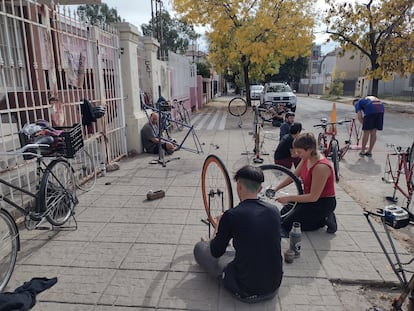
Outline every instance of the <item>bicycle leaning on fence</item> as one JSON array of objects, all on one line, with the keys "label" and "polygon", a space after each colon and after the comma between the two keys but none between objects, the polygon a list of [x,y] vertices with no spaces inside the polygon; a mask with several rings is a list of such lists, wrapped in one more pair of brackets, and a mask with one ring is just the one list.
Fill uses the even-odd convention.
[{"label": "bicycle leaning on fence", "polygon": [[173,118],[175,122],[176,126],[179,131],[183,130],[184,125],[189,126],[191,126],[191,122],[190,115],[186,107],[184,106],[183,101],[179,101],[175,99],[174,98],[172,106],[173,114]]},{"label": "bicycle leaning on fence", "polygon": [[[57,143],[54,136],[38,136],[34,143],[26,143],[20,150],[2,153],[7,156],[23,156],[25,160],[36,159],[36,171],[34,184],[35,192],[31,191],[22,185],[18,186],[0,178],[0,184],[6,186],[2,189],[10,189],[9,194],[3,191],[0,195],[0,199],[23,214],[25,227],[29,230],[37,229],[45,220],[53,226],[62,227],[72,216],[76,224],[74,217],[74,209],[78,202],[76,191],[77,187],[73,168],[67,158],[73,157],[79,148],[83,147],[82,133],[64,137],[63,146],[51,147]],[[20,249],[20,241],[18,228],[12,216],[4,207],[0,207],[0,292],[4,289],[10,279],[16,263],[17,254]],[[17,203],[14,199],[15,190],[30,198],[28,203]],[[45,162],[45,156],[55,157],[49,162]],[[80,124],[74,127],[77,132],[80,128]]]},{"label": "bicycle leaning on fence", "polygon": [[[410,221],[414,223],[414,205],[413,201],[414,185],[414,141],[411,147],[405,147],[397,146],[394,144],[388,144],[387,146],[393,149],[387,154],[384,173],[382,179],[384,182],[393,184],[393,196],[387,196],[386,199],[394,203],[398,202],[397,192],[403,195],[406,204],[401,206],[403,208],[409,213]],[[404,181],[404,185],[400,184]],[[398,160],[393,161],[394,158]]]}]

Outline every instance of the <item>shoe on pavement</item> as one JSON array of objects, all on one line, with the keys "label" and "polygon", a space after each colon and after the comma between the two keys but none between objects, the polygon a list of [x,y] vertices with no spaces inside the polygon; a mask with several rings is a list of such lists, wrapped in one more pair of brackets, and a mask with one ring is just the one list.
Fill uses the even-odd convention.
[{"label": "shoe on pavement", "polygon": [[337,230],[337,225],[336,218],[334,212],[332,212],[332,213],[327,216],[329,217],[326,217],[326,222],[327,228],[326,232],[329,233],[335,233]]}]

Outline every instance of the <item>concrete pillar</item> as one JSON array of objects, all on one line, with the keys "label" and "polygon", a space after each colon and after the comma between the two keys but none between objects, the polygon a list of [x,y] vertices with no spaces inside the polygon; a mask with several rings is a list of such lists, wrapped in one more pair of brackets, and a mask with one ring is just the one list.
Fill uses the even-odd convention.
[{"label": "concrete pillar", "polygon": [[143,150],[140,133],[142,127],[147,121],[145,113],[141,110],[139,77],[137,47],[138,42],[140,35],[138,28],[132,24],[126,23],[118,23],[114,25],[119,31],[120,38],[121,60],[122,82],[123,93],[125,97],[124,104],[126,126],[127,146],[128,152],[133,151],[142,154]]}]

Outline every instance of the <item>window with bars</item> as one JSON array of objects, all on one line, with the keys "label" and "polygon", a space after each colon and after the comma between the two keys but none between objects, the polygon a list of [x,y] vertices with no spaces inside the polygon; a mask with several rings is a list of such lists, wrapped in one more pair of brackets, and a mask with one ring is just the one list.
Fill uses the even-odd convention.
[{"label": "window with bars", "polygon": [[5,92],[11,89],[13,90],[22,89],[23,85],[24,73],[24,69],[26,68],[22,40],[22,28],[20,20],[11,16],[15,13],[11,6],[5,6],[6,11],[0,11],[0,66],[0,91]]}]

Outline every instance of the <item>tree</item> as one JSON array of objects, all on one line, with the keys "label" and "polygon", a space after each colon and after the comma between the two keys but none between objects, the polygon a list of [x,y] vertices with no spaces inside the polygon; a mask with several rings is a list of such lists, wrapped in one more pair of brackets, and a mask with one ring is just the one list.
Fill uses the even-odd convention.
[{"label": "tree", "polygon": [[[313,21],[311,5],[313,4],[313,0],[241,0],[237,1],[223,0],[207,0],[201,1],[179,0],[173,0],[174,9],[183,16],[184,20],[192,24],[209,25],[210,30],[206,33],[210,43],[209,54],[209,60],[218,72],[230,70],[242,73],[245,89],[249,90],[250,80],[263,80],[265,73],[276,74],[280,65],[288,59],[309,54],[312,43],[312,33]],[[250,93],[247,91],[247,101],[250,105]]]},{"label": "tree", "polygon": [[209,64],[208,63],[198,62],[196,63],[197,69],[197,74],[200,75],[204,78],[210,78],[211,74],[210,70],[211,68]]},{"label": "tree", "polygon": [[188,49],[189,43],[195,40],[201,36],[196,33],[192,25],[190,25],[183,21],[177,18],[171,18],[170,14],[167,11],[163,10],[160,16],[156,16],[147,24],[142,24],[141,27],[142,31],[145,36],[151,36],[155,34],[160,30],[160,34],[159,38],[161,47],[161,55],[168,55],[168,50],[177,53],[185,53]]},{"label": "tree", "polygon": [[274,75],[266,76],[265,80],[266,82],[275,81],[287,82],[292,83],[292,82],[297,83],[304,77],[307,71],[308,67],[309,58],[305,57],[300,57],[297,59],[292,59],[294,58],[289,59],[283,64],[281,64],[280,68],[278,73]]},{"label": "tree", "polygon": [[103,3],[102,4],[84,5],[80,5],[77,9],[77,14],[80,18],[80,19],[93,25],[104,24],[108,24],[117,22],[121,22],[122,20],[115,8],[109,8],[107,4]]},{"label": "tree", "polygon": [[352,3],[338,3],[334,0],[326,0],[326,3],[330,6],[325,17],[325,22],[327,26],[326,32],[329,34],[331,39],[339,42],[344,51],[349,50],[359,51],[369,59],[370,64],[369,68],[366,68],[364,74],[369,78],[373,80],[372,89],[372,95],[378,96],[378,84],[379,80],[385,80],[393,77],[394,72],[402,76],[414,72],[414,23],[413,19],[414,13],[414,2],[411,0],[369,0],[367,4]]}]

